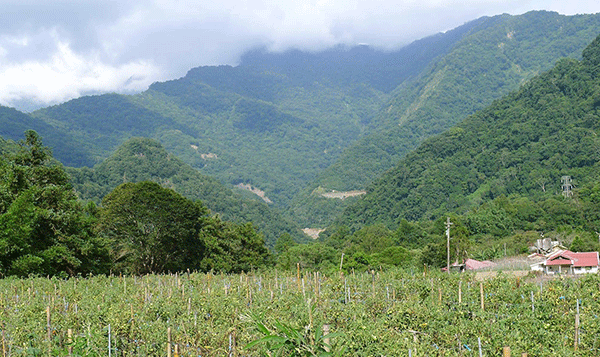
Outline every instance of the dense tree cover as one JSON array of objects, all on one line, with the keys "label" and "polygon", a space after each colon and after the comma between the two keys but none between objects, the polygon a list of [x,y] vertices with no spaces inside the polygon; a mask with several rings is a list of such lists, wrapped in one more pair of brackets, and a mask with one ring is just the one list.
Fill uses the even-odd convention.
[{"label": "dense tree cover", "polygon": [[25,140],[20,141],[17,152],[3,154],[0,158],[0,272],[2,276],[12,275],[45,274],[67,274],[71,275],[104,272],[109,265],[108,252],[106,242],[94,233],[94,219],[79,202],[72,189],[69,179],[61,165],[52,161],[52,157],[48,149],[42,145],[40,137],[34,131],[27,131]]},{"label": "dense tree cover", "polygon": [[117,270],[131,269],[130,273],[143,274],[155,272],[176,271],[184,267],[197,267],[204,257],[204,243],[198,233],[206,223],[202,221],[208,215],[208,211],[201,203],[188,200],[170,189],[163,188],[157,183],[145,181],[138,183],[126,183],[117,187],[103,199],[100,214],[100,230],[104,231],[112,240]]},{"label": "dense tree cover", "polygon": [[518,194],[541,201],[556,200],[556,193],[561,191],[561,177],[565,175],[573,176],[576,198],[584,202],[590,198],[583,195],[593,188],[598,178],[598,166],[597,133],[599,129],[598,80],[594,74],[598,65],[595,55],[596,40],[586,50],[582,61],[561,60],[554,69],[535,78],[520,90],[497,102],[441,135],[425,142],[369,188],[367,196],[345,213],[345,222],[383,222],[394,227],[402,217],[411,220],[435,217],[446,211],[462,212],[487,200],[503,195]]},{"label": "dense tree cover", "polygon": [[[448,212],[452,212],[468,243],[479,248],[471,250],[471,255],[483,258],[497,258],[499,243],[508,243],[510,253],[525,253],[529,245],[543,233],[549,234],[577,250],[595,250],[599,248],[596,234],[599,230],[598,181],[600,172],[597,135],[600,129],[599,95],[600,37],[584,50],[582,60],[562,60],[552,70],[537,77],[519,90],[465,120],[445,133],[426,141],[370,187],[366,196],[347,209],[338,225],[350,226],[350,232],[359,231],[376,223],[392,229],[401,229],[408,221],[419,221],[422,226],[434,221],[439,226]],[[425,249],[430,263],[440,265],[439,253],[445,246],[438,231],[437,242],[433,239]],[[568,175],[573,179],[572,197],[563,197],[561,178]]]},{"label": "dense tree cover", "polygon": [[126,183],[119,186],[103,199],[100,211],[100,231],[110,237],[115,263],[115,269],[135,274],[158,273],[169,271],[196,270],[234,272],[248,271],[256,267],[265,265],[269,255],[262,236],[258,235],[250,224],[240,225],[224,222],[217,216],[210,216],[208,211],[200,201],[193,202],[170,189],[162,187],[154,182],[144,181],[137,183]]},{"label": "dense tree cover", "polygon": [[[600,15],[566,16],[548,12],[531,12],[520,16],[502,15],[484,19],[469,29],[469,33],[456,42],[449,52],[432,63],[419,75],[402,83],[393,93],[372,121],[378,125],[375,131],[363,137],[354,145],[348,148],[335,163],[320,173],[318,178],[291,204],[296,213],[306,210],[305,206],[324,205],[323,199],[309,196],[317,186],[343,191],[363,188],[397,163],[399,159],[414,149],[426,138],[443,132],[477,110],[483,109],[497,99],[516,89],[527,80],[553,66],[556,61],[564,57],[578,58],[583,50],[600,31]],[[317,218],[317,222],[330,222],[347,206],[341,202],[337,209]]]},{"label": "dense tree cover", "polygon": [[[148,91],[136,96],[105,95],[82,98],[34,112],[32,116],[76,137],[82,144],[79,149],[89,158],[84,164],[91,166],[110,154],[117,146],[133,135],[152,137],[161,141],[166,148],[193,166],[226,183],[249,183],[263,190],[276,205],[285,207],[293,196],[317,175],[319,171],[333,163],[343,150],[372,127],[370,119],[387,97],[388,93],[403,81],[419,72],[437,56],[444,53],[479,21],[475,21],[455,30],[423,39],[396,51],[383,52],[364,46],[353,48],[337,48],[319,53],[302,53],[295,51],[274,55],[260,50],[247,53],[239,66],[202,67],[193,69],[182,79],[153,84]],[[210,153],[217,155],[207,159],[201,155]],[[58,156],[62,160],[74,161],[69,157]]]},{"label": "dense tree cover", "polygon": [[190,166],[165,150],[160,143],[152,139],[138,138],[133,138],[121,145],[112,156],[92,168],[67,168],[75,188],[82,199],[92,200],[98,203],[112,190],[122,183],[146,181],[154,181],[171,188],[189,199],[202,201],[212,212],[217,213],[225,220],[240,223],[252,222],[265,237],[268,246],[272,246],[277,238],[283,234],[290,234],[297,242],[304,242],[307,238],[294,223],[280,215],[275,208],[269,207],[256,196],[243,196],[241,192],[236,192],[226,187],[217,180],[208,176],[201,174]]},{"label": "dense tree cover", "polygon": [[[425,138],[445,130],[467,114],[486,105],[563,56],[576,56],[599,28],[600,17],[592,15],[567,17],[551,13],[535,12],[520,16],[502,16],[479,19],[442,34],[429,37],[397,50],[383,52],[364,46],[353,48],[336,48],[318,53],[289,52],[274,54],[259,50],[245,54],[239,66],[208,66],[193,69],[183,78],[153,85],[143,93],[131,96],[112,94],[84,97],[34,112],[30,115],[33,127],[46,135],[65,139],[52,142],[58,159],[70,165],[91,167],[110,155],[121,144],[133,136],[150,137],[160,141],[166,149],[194,167],[226,184],[250,184],[262,190],[279,208],[290,209],[288,217],[307,226],[326,226],[350,201],[327,202],[310,194],[317,188],[341,190],[362,188]],[[55,131],[46,133],[40,125],[46,125]]]},{"label": "dense tree cover", "polygon": [[61,159],[62,164],[70,166],[80,166],[91,163],[91,157],[88,153],[81,149],[82,145],[71,135],[39,119],[8,107],[0,106],[0,136],[6,139],[17,141],[23,137],[23,133],[27,130],[34,129],[43,138],[46,145],[53,148],[53,154]]},{"label": "dense tree cover", "polygon": [[125,183],[117,187],[105,196],[100,207],[91,202],[84,206],[78,199],[65,169],[53,159],[49,149],[43,146],[39,135],[33,131],[27,131],[25,139],[17,143],[0,140],[0,276],[12,275],[25,276],[31,274],[55,275],[100,274],[115,271],[139,274],[155,272],[194,270],[233,272],[245,271],[270,264],[270,254],[265,245],[264,237],[249,223],[240,224],[224,221],[218,216],[213,216],[199,200],[193,201],[155,182]]}]

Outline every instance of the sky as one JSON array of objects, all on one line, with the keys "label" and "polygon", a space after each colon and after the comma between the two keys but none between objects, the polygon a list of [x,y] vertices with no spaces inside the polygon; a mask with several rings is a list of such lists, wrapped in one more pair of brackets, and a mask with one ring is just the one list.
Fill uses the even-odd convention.
[{"label": "sky", "polygon": [[549,10],[568,15],[600,12],[600,1],[560,0],[309,0],[36,0],[0,0],[0,104],[26,110],[60,103],[83,95],[109,92],[136,93],[147,89],[150,83],[183,77],[189,69],[204,65],[236,65],[244,52],[259,47],[275,52],[293,49],[317,51],[341,44],[348,45],[367,44],[385,50],[393,50],[418,39],[454,28],[476,18],[506,13],[516,15],[532,10]]}]

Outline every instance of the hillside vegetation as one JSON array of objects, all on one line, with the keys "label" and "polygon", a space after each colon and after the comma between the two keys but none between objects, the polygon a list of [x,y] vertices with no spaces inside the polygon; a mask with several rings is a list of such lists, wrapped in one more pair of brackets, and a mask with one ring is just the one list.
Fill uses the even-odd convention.
[{"label": "hillside vegetation", "polygon": [[99,202],[110,192],[121,184],[129,182],[153,181],[170,188],[191,200],[200,200],[214,213],[218,213],[224,220],[242,223],[252,222],[260,232],[264,234],[268,245],[272,246],[276,240],[284,233],[290,234],[297,242],[305,242],[306,238],[295,224],[282,218],[279,213],[251,196],[242,196],[241,192],[236,193],[231,189],[226,187],[216,179],[201,174],[190,166],[165,150],[160,143],[152,139],[138,138],[133,138],[123,144],[108,158],[93,168],[66,168],[73,184],[81,199]]},{"label": "hillside vegetation", "polygon": [[[313,194],[315,189],[346,191],[363,188],[397,163],[399,159],[414,149],[426,138],[443,132],[470,115],[519,87],[532,77],[549,69],[560,59],[566,57],[579,59],[582,51],[600,32],[600,15],[565,16],[549,12],[531,12],[520,16],[501,15],[483,19],[469,29],[468,33],[453,45],[447,53],[431,63],[418,75],[404,82],[394,90],[373,120],[379,124],[374,131],[360,139],[345,151],[335,163],[320,173],[318,179],[311,183],[291,204],[294,216],[304,217],[321,226],[327,225],[348,204],[353,202],[329,202]],[[314,211],[314,207],[324,215],[316,216],[309,213]]]},{"label": "hillside vegetation", "polygon": [[[579,229],[587,237],[599,230],[598,209],[600,142],[598,138],[600,125],[600,36],[583,51],[583,60],[564,59],[550,71],[534,78],[520,89],[466,119],[450,130],[426,141],[368,188],[368,194],[345,211],[339,223],[353,229],[378,223],[393,229],[401,227],[404,220],[417,221],[439,220],[449,213],[464,225],[466,236],[497,241],[500,237],[530,230],[541,232],[560,231],[565,241],[568,234]],[[571,176],[573,185],[572,194],[565,197],[562,176]]]},{"label": "hillside vegetation", "polygon": [[122,144],[132,137],[147,137],[159,141],[166,150],[205,175],[213,177],[228,187],[249,186],[260,192],[289,219],[306,228],[325,228],[349,205],[356,201],[357,197],[341,200],[324,198],[323,192],[362,190],[426,138],[443,132],[464,118],[520,86],[535,75],[548,69],[562,57],[579,58],[581,50],[600,32],[600,15],[565,16],[548,12],[532,12],[518,16],[502,15],[477,19],[453,30],[422,39],[395,51],[384,52],[365,46],[351,48],[339,47],[316,53],[299,52],[269,53],[259,49],[246,53],[238,66],[205,66],[192,69],[182,78],[153,84],[146,92],[131,96],[112,94],[84,97],[26,114],[0,110],[0,120],[11,123],[8,138],[16,139],[25,126],[38,131],[53,148],[56,158],[67,165],[93,167],[109,157]]},{"label": "hillside vegetation", "polygon": [[99,163],[131,136],[151,137],[160,141],[166,149],[194,167],[228,185],[248,184],[261,190],[279,207],[287,207],[294,195],[316,177],[319,172],[333,163],[345,148],[378,125],[371,119],[388,97],[388,93],[405,80],[414,76],[439,56],[443,54],[479,21],[474,21],[455,30],[429,37],[392,52],[381,52],[365,46],[353,48],[339,47],[319,53],[306,53],[291,51],[279,54],[270,54],[260,49],[247,53],[238,66],[210,66],[194,68],[183,78],[154,84],[145,92],[135,96],[109,95],[85,97],[33,112],[32,116],[47,123],[67,137],[74,137],[82,144],[79,148],[88,161],[56,155],[60,160],[78,166],[92,166]]},{"label": "hillside vegetation", "polygon": [[43,146],[41,139],[36,132],[29,130],[17,144],[0,140],[0,264],[0,277],[15,276],[48,275],[61,277],[97,274],[106,274],[112,271],[128,274],[140,274],[188,271],[192,270],[232,272],[248,271],[257,267],[270,265],[271,257],[262,235],[257,232],[251,223],[236,223],[222,220],[218,215],[212,214],[200,200],[191,200],[169,188],[152,181],[126,182],[116,187],[103,197],[101,207],[91,202],[84,204],[78,198],[62,165],[53,159],[49,149]]}]

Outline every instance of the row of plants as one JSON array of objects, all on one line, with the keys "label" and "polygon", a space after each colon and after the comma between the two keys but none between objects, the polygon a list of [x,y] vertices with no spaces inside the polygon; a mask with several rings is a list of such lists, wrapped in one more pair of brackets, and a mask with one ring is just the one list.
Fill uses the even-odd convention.
[{"label": "row of plants", "polygon": [[194,273],[171,275],[73,277],[68,279],[33,277],[26,279],[7,278],[0,281],[0,327],[3,356],[68,355],[112,355],[165,355],[194,356],[305,356],[338,355],[370,356],[393,355],[438,356],[477,355],[479,340],[483,355],[500,355],[503,346],[509,346],[517,353],[525,352],[537,356],[587,356],[599,353],[600,308],[599,304],[600,276],[545,278],[532,275],[522,278],[500,273],[497,277],[480,282],[474,274],[445,274],[429,271],[385,270],[345,274],[339,272],[328,275],[299,269],[294,272],[269,271],[235,275]]}]

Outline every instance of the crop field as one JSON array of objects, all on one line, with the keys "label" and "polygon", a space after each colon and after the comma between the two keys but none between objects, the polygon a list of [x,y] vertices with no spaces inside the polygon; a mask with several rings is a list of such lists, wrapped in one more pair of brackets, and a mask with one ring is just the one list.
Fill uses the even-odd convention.
[{"label": "crop field", "polygon": [[440,273],[394,270],[326,276],[316,272],[269,272],[234,275],[192,273],[179,275],[113,276],[61,279],[52,278],[0,279],[0,324],[3,356],[265,356],[278,354],[284,356],[338,355],[351,356],[470,356],[501,356],[503,347],[509,346],[514,357],[526,352],[530,356],[597,356],[600,352],[600,276],[543,278],[537,276],[517,277],[501,273],[490,279],[478,282],[473,274],[447,275]]}]

